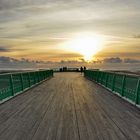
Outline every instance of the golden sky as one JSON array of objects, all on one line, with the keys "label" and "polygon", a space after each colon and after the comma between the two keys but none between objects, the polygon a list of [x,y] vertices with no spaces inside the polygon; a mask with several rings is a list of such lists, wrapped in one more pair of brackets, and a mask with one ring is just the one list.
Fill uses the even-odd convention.
[{"label": "golden sky", "polygon": [[55,61],[68,60],[79,60],[83,58],[88,59],[87,56],[92,56],[96,59],[102,59],[110,57],[115,57],[136,59],[140,59],[140,0],[124,0],[126,1],[118,0],[73,0],[69,1],[65,0],[24,0],[1,0],[0,3],[0,56],[6,56],[16,58],[27,58],[33,60]]}]

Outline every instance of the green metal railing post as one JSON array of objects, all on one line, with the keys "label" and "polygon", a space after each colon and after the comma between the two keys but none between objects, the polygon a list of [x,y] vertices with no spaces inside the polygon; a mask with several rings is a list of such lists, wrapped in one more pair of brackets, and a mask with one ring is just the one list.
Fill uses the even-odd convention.
[{"label": "green metal railing post", "polygon": [[44,81],[46,78],[46,74],[47,73],[43,72],[44,77]]},{"label": "green metal railing post", "polygon": [[42,81],[43,77],[42,75],[42,71],[39,72],[40,77],[40,81]]},{"label": "green metal railing post", "polygon": [[106,71],[104,74],[103,85],[105,86],[107,75]]},{"label": "green metal railing post", "polygon": [[28,78],[29,88],[31,86],[30,75],[29,71],[27,74],[28,74]]},{"label": "green metal railing post", "polygon": [[47,72],[45,70],[45,79],[47,79]]},{"label": "green metal railing post", "polygon": [[100,71],[98,71],[97,76],[97,82],[99,82]]},{"label": "green metal railing post", "polygon": [[105,73],[101,72],[100,83],[101,85],[102,83],[102,82],[104,74]]},{"label": "green metal railing post", "polygon": [[135,104],[138,104],[139,95],[137,94],[139,94],[140,84],[140,79],[139,77],[137,84],[136,91],[136,95]]},{"label": "green metal railing post", "polygon": [[115,86],[115,82],[116,74],[114,73],[112,86],[112,91],[114,91]]},{"label": "green metal railing post", "polygon": [[124,92],[125,84],[126,75],[124,75],[123,78],[122,84],[121,95],[124,96]]},{"label": "green metal railing post", "polygon": [[108,78],[109,76],[107,72],[107,76],[105,85],[107,88]]},{"label": "green metal railing post", "polygon": [[39,71],[37,71],[38,83],[40,82],[40,76]]},{"label": "green metal railing post", "polygon": [[46,78],[45,73],[43,70],[43,75],[44,79],[43,80],[47,79]]},{"label": "green metal railing post", "polygon": [[22,90],[24,90],[23,80],[22,73],[20,74],[20,78]]},{"label": "green metal railing post", "polygon": [[98,72],[97,70],[95,73],[95,80],[97,83]]},{"label": "green metal railing post", "polygon": [[42,70],[42,80],[44,80],[44,74]]},{"label": "green metal railing post", "polygon": [[36,77],[35,72],[33,72],[34,82],[35,85],[36,83]]},{"label": "green metal railing post", "polygon": [[11,73],[10,75],[10,84],[12,95],[13,97],[14,95],[14,91],[13,78]]},{"label": "green metal railing post", "polygon": [[42,70],[42,80],[44,80],[44,74]]},{"label": "green metal railing post", "polygon": [[46,80],[46,70],[44,73],[44,74]]}]

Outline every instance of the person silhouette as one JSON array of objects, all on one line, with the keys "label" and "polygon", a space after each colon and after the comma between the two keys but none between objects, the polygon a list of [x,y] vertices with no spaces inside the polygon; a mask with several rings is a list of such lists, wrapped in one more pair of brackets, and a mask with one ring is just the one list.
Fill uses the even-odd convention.
[{"label": "person silhouette", "polygon": [[86,68],[84,65],[84,70],[85,72]]},{"label": "person silhouette", "polygon": [[83,73],[83,67],[80,68],[81,74]]}]

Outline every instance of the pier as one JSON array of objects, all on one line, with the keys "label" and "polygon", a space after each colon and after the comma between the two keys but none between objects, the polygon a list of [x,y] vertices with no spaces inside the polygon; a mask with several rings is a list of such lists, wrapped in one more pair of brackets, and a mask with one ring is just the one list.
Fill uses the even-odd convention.
[{"label": "pier", "polygon": [[3,140],[140,140],[140,110],[136,107],[128,102],[117,96],[107,89],[100,85],[84,77],[81,73],[71,72],[63,73],[55,73],[52,79],[44,81],[13,98],[7,101],[0,105],[0,139]]}]

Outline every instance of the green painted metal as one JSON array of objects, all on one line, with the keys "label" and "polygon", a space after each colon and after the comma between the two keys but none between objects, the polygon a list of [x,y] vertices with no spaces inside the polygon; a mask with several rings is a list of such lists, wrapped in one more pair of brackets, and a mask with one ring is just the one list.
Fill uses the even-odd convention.
[{"label": "green painted metal", "polygon": [[42,81],[43,81],[53,76],[53,70],[44,70],[40,71],[36,71],[28,72],[16,73],[4,74],[0,74],[0,101],[8,99],[10,97],[14,96],[19,93],[20,93],[25,90],[30,88],[30,87],[35,85]]},{"label": "green painted metal", "polygon": [[140,89],[140,79],[139,77],[137,84],[136,90],[136,94],[135,103],[138,104],[139,103],[139,99]]},{"label": "green painted metal", "polygon": [[12,75],[10,75],[10,83],[11,91],[11,95],[14,96],[14,92],[13,81]]},{"label": "green painted metal", "polygon": [[113,78],[114,74],[112,73],[108,73],[108,78],[107,87],[110,89],[112,89],[113,83]]},{"label": "green painted metal", "polygon": [[134,103],[136,99],[137,94],[136,96],[137,85],[138,83],[138,78],[136,77],[126,76],[124,90],[124,96],[129,99],[133,101]]},{"label": "green painted metal", "polygon": [[105,86],[107,87],[108,80],[109,74],[107,73],[106,72],[107,76]]},{"label": "green painted metal", "polygon": [[31,86],[30,75],[30,73],[28,73],[28,78],[29,88]]},{"label": "green painted metal", "polygon": [[20,78],[22,89],[23,91],[24,89],[23,84],[23,80],[22,73],[20,74]]},{"label": "green painted metal", "polygon": [[121,95],[124,96],[124,92],[125,88],[124,90],[125,86],[125,82],[126,76],[125,74],[123,77],[122,85],[121,88],[122,86]]},{"label": "green painted metal", "polygon": [[113,78],[112,91],[114,91],[115,83],[116,74],[114,74]]},{"label": "green painted metal", "polygon": [[115,73],[102,71],[96,70],[86,70],[84,74],[85,76],[86,77],[90,79],[95,81],[96,82],[101,84],[102,85],[103,85],[113,91],[117,93],[121,96],[123,96],[128,99],[135,103],[136,104],[140,105],[140,77],[138,76],[127,75]]}]

